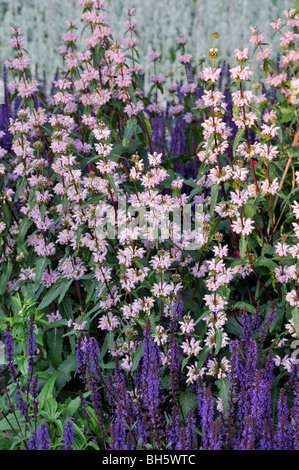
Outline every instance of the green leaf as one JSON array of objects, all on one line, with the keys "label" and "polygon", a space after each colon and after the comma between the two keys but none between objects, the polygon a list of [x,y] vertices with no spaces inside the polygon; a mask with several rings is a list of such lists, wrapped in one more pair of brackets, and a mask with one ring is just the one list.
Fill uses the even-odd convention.
[{"label": "green leaf", "polygon": [[59,413],[57,413],[58,405],[57,399],[56,401],[55,398],[49,397],[44,400],[44,404],[43,405],[44,411],[47,415],[47,419],[51,421],[55,420],[59,415]]},{"label": "green leaf", "polygon": [[28,365],[27,358],[22,356],[16,356],[16,362],[18,367],[20,371],[24,378],[25,377],[26,377],[28,373]]},{"label": "green leaf", "polygon": [[237,309],[243,310],[245,307],[250,313],[254,313],[255,309],[256,308],[252,305],[245,302],[241,302],[241,301],[233,305],[234,308]]},{"label": "green leaf", "polygon": [[65,281],[60,292],[60,297],[59,295],[58,303],[61,303],[63,299],[68,291],[73,281],[74,280],[68,280],[66,281]]},{"label": "green leaf", "polygon": [[23,178],[18,181],[17,186],[16,192],[15,194],[14,203],[16,203],[21,195],[24,188],[26,187],[27,183],[27,179],[23,177]]},{"label": "green leaf", "polygon": [[42,276],[46,268],[50,263],[50,260],[46,258],[39,258],[36,262],[36,269],[35,282],[36,284],[40,284],[41,282]]},{"label": "green leaf", "polygon": [[226,331],[236,336],[241,336],[242,334],[242,327],[233,316],[229,316],[226,325]]},{"label": "green leaf", "polygon": [[287,110],[280,109],[282,112],[282,118],[280,119],[280,123],[283,124],[292,120],[293,115],[292,108]]},{"label": "green leaf", "polygon": [[182,362],[181,371],[183,371],[183,370],[188,363],[189,363],[190,357],[189,355],[188,357],[184,358]]},{"label": "green leaf", "polygon": [[27,233],[29,229],[33,223],[33,220],[27,217],[23,219],[19,230],[17,240],[18,238],[18,246],[21,247],[24,245],[24,240]]},{"label": "green leaf", "polygon": [[215,218],[210,224],[209,237],[209,241],[211,241],[217,230],[218,226],[221,220],[221,217],[219,216]]},{"label": "green leaf", "polygon": [[216,329],[216,346],[214,354],[215,357],[219,352],[221,348],[222,342],[222,330],[220,329]]},{"label": "green leaf", "polygon": [[245,129],[240,129],[237,133],[235,139],[234,138],[233,149],[233,158],[235,158],[235,156],[236,150],[242,138],[245,131],[243,130]]},{"label": "green leaf", "polygon": [[228,381],[225,379],[220,379],[215,381],[215,383],[218,388],[219,392],[219,395],[222,401],[223,409],[224,414],[225,414],[227,410],[229,405],[228,402]]},{"label": "green leaf", "polygon": [[72,417],[76,412],[80,406],[81,400],[80,402],[80,397],[78,397],[70,401],[65,409],[65,412],[67,416]]},{"label": "green leaf", "polygon": [[207,346],[205,346],[201,351],[198,357],[197,365],[195,373],[198,373],[199,371],[202,367],[206,359],[209,352],[209,347]]},{"label": "green leaf", "polygon": [[0,431],[3,432],[9,432],[11,433],[15,428],[15,430],[19,429],[20,424],[20,422],[23,429],[24,425],[22,422],[22,418],[21,418],[19,410],[17,410],[12,413],[8,415],[0,421]]},{"label": "green leaf", "polygon": [[233,106],[232,110],[233,112],[233,117],[236,121],[237,119],[239,114],[240,108],[237,106]]},{"label": "green leaf", "polygon": [[132,362],[132,371],[134,371],[137,367],[143,355],[143,343],[141,342],[138,346],[134,354]]},{"label": "green leaf", "polygon": [[[137,125],[137,121],[134,117],[133,119],[129,119],[127,122],[124,134],[124,141],[128,141],[129,142],[136,131]],[[127,147],[127,145],[124,145],[124,142],[122,146]]]},{"label": "green leaf", "polygon": [[55,327],[48,330],[47,329],[48,351],[48,359],[50,360],[52,365],[56,368],[61,364],[62,357],[63,335],[63,330],[64,329]]},{"label": "green leaf", "polygon": [[72,377],[71,373],[77,371],[78,365],[77,359],[75,355],[73,354],[69,354],[67,358],[60,364],[58,368],[59,374],[57,378],[57,382],[56,384],[59,390],[61,390],[65,385],[68,382],[72,379]]},{"label": "green leaf", "polygon": [[115,362],[113,361],[110,362],[101,364],[102,369],[115,369]]},{"label": "green leaf", "polygon": [[[105,356],[109,349],[109,344],[111,344],[111,342],[109,338],[111,336],[110,333],[111,332],[107,332],[105,336],[105,338],[103,342],[102,341],[101,353],[100,351],[100,356],[102,359],[103,360]],[[99,308],[98,305],[97,308]]]},{"label": "green leaf", "polygon": [[198,186],[196,182],[193,178],[189,178],[188,180],[184,180],[184,184],[190,186],[194,188],[197,188]]},{"label": "green leaf", "polygon": [[294,325],[295,333],[296,331],[297,338],[299,338],[299,312],[297,306],[292,312],[292,317]]},{"label": "green leaf", "polygon": [[53,391],[56,379],[57,379],[59,372],[57,372],[53,375],[52,375],[43,387],[40,393],[38,398],[39,400],[39,405],[40,409],[42,409],[44,405],[46,399],[50,399],[53,398]]},{"label": "green leaf", "polygon": [[200,187],[194,189],[190,192],[189,197],[189,202],[192,202],[194,197],[201,189]]},{"label": "green leaf", "polygon": [[[91,197],[86,201],[81,204],[80,207],[81,210],[86,207],[91,206],[102,200],[106,199],[108,197],[105,195],[98,195]],[[79,232],[79,228],[78,230],[77,234]],[[81,226],[78,227],[81,228]],[[82,233],[82,230],[81,231]]]},{"label": "green leaf", "polygon": [[38,306],[38,309],[41,310],[45,308],[49,305],[59,296],[59,303],[61,302],[64,296],[71,285],[72,284],[72,280],[60,279],[52,286],[51,287]]},{"label": "green leaf", "polygon": [[205,154],[206,158],[208,156],[208,152],[213,143],[215,138],[214,135],[211,135],[208,140],[208,142]]},{"label": "green leaf", "polygon": [[123,151],[129,154],[133,154],[141,144],[140,140],[137,137],[136,139],[128,141],[124,139],[122,142],[123,144]]},{"label": "green leaf", "polygon": [[[190,155],[184,155],[182,154],[175,157],[169,158],[165,158],[165,160],[161,162],[161,166],[162,166],[165,168],[169,168],[173,167],[175,163],[182,162],[188,162],[190,159]],[[193,181],[194,183],[194,180]]]},{"label": "green leaf", "polygon": [[198,314],[199,312],[200,311],[198,302],[197,302],[193,300],[189,297],[184,298],[184,305],[185,309],[190,309],[193,313]]},{"label": "green leaf", "polygon": [[9,261],[8,261],[5,266],[2,273],[1,277],[0,286],[0,295],[2,295],[5,293],[7,285],[10,279],[13,267],[13,264]]},{"label": "green leaf", "polygon": [[278,267],[278,265],[272,260],[268,258],[264,257],[260,257],[254,264],[254,266],[262,266],[267,267],[271,269],[274,269]]},{"label": "green leaf", "polygon": [[179,400],[181,405],[184,416],[185,417],[187,417],[191,409],[195,412],[197,405],[197,401],[196,396],[193,392],[189,391],[184,391],[186,392],[181,393],[180,398]]},{"label": "green leaf", "polygon": [[107,174],[105,179],[109,179],[108,180],[116,196],[118,196],[118,193],[117,188],[115,184],[113,176],[109,174]]},{"label": "green leaf", "polygon": [[6,224],[6,229],[7,229],[11,226],[12,218],[11,210],[9,205],[5,203],[3,203],[1,209],[3,213],[3,217],[2,221]]},{"label": "green leaf", "polygon": [[245,218],[250,218],[252,219],[255,215],[258,210],[258,205],[253,203],[249,201],[248,201],[244,207],[244,212]]},{"label": "green leaf", "polygon": [[[269,332],[272,334],[274,330],[279,331],[281,331],[282,327],[283,320],[284,314],[284,309],[277,309],[276,317],[275,321],[272,322],[269,327]],[[285,285],[281,287],[284,291],[286,286]],[[284,296],[285,298],[285,295]]]},{"label": "green leaf", "polygon": [[247,239],[243,236],[242,236],[239,243],[239,250],[240,258],[243,259],[245,258],[247,246]]},{"label": "green leaf", "polygon": [[210,214],[213,215],[219,192],[220,188],[220,185],[216,184],[212,186],[211,191],[211,199],[210,210]]}]

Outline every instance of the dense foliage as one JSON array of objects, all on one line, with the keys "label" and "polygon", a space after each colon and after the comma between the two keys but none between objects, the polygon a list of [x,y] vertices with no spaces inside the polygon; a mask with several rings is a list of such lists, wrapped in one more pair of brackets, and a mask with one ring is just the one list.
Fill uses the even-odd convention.
[{"label": "dense foliage", "polygon": [[0,165],[0,324],[6,360],[1,369],[1,447],[9,449],[298,449],[299,405],[298,345],[299,327],[299,291],[298,116],[298,10],[291,9],[270,25],[280,38],[281,52],[276,58],[259,30],[252,28],[251,42],[255,47],[254,59],[264,69],[265,79],[257,84],[250,69],[248,48],[235,49],[235,64],[220,63],[217,32],[212,33],[209,58],[194,62],[184,37],[177,37],[177,55],[186,79],[179,83],[173,73],[167,78],[159,71],[160,51],[154,50],[148,54],[152,63],[151,88],[145,92],[143,71],[138,54],[134,8],[127,11],[125,42],[116,42],[104,16],[104,0],[81,0],[85,30],[84,50],[77,49],[76,25],[69,21],[60,51],[65,66],[56,78],[51,95],[43,95],[41,84],[30,73],[30,62],[20,30],[13,27],[11,43],[16,55],[4,64],[12,78],[6,85],[6,103],[2,105]]}]

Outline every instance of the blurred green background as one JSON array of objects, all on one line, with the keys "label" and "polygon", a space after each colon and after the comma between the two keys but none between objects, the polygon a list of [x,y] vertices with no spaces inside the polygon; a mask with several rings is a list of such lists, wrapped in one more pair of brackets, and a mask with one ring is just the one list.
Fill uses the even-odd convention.
[{"label": "blurred green background", "polygon": [[[169,70],[176,68],[177,63],[173,61],[173,50],[176,46],[176,36],[185,35],[187,42],[186,51],[192,54],[195,59],[207,53],[212,44],[211,33],[216,30],[221,34],[217,46],[220,51],[222,59],[232,62],[234,48],[247,47],[250,36],[250,26],[260,27],[273,46],[279,48],[279,36],[275,36],[272,41],[273,31],[269,23],[283,16],[283,10],[294,7],[294,0],[106,0],[107,22],[111,24],[114,37],[120,40],[124,37],[125,29],[123,24],[126,19],[126,8],[135,8],[136,17],[140,39],[139,51],[146,74],[152,73],[151,65],[146,55],[153,47],[164,53],[158,71],[167,74]],[[11,26],[22,28],[22,33],[27,40],[27,49],[32,60],[33,68],[37,63],[40,74],[45,71],[49,84],[53,78],[57,67],[61,67],[61,59],[57,48],[62,44],[61,37],[66,30],[65,20],[75,20],[80,32],[82,28],[80,17],[82,7],[79,0],[0,0],[0,60],[1,64],[11,56],[12,49],[9,42]]]}]

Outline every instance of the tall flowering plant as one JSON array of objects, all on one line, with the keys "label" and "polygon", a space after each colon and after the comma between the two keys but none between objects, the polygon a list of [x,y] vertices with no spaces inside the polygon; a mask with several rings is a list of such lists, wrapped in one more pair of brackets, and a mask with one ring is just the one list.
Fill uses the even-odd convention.
[{"label": "tall flowering plant", "polygon": [[[298,301],[298,217],[296,156],[298,145],[298,51],[298,10],[285,11],[286,26],[279,20],[271,25],[281,36],[281,54],[277,63],[271,59],[272,50],[265,48],[263,35],[253,28],[251,41],[266,76],[265,83],[253,83],[249,62],[249,48],[235,50],[235,65],[229,68],[229,90],[222,90],[223,70],[218,64],[217,32],[213,32],[208,64],[202,58],[197,66],[187,52],[185,38],[178,38],[179,62],[185,71],[186,83],[176,83],[171,71],[167,88],[170,98],[164,111],[162,101],[166,88],[166,77],[158,72],[160,51],[153,51],[148,55],[155,71],[150,77],[153,86],[147,95],[144,90],[143,69],[139,59],[134,9],[129,9],[124,43],[116,42],[106,21],[103,0],[82,0],[83,12],[81,18],[86,27],[85,49],[78,51],[76,25],[69,21],[60,51],[64,66],[46,106],[39,94],[39,84],[32,76],[20,29],[12,29],[15,57],[5,63],[13,78],[9,85],[13,97],[20,99],[17,117],[10,119],[9,131],[13,139],[10,153],[2,152],[1,175],[1,313],[4,321],[18,313],[10,295],[18,292],[33,299],[44,321],[40,333],[45,347],[40,351],[39,368],[44,372],[55,369],[59,394],[81,365],[80,373],[90,391],[95,420],[102,440],[106,446],[105,427],[97,389],[104,386],[103,371],[117,368],[117,380],[130,379],[133,398],[142,388],[148,416],[140,425],[140,442],[155,445],[166,436],[172,442],[195,442],[192,414],[185,417],[182,402],[194,403],[194,386],[202,387],[204,404],[199,413],[205,430],[213,425],[213,437],[203,441],[203,447],[222,446],[219,420],[211,425],[215,392],[225,403],[234,386],[247,396],[249,392],[240,377],[236,386],[232,374],[231,343],[241,334],[243,309],[251,313],[253,323],[260,327],[261,344],[268,344],[261,360],[265,360],[267,352],[280,371],[290,373],[296,358],[290,352],[299,333]],[[260,433],[256,445],[260,445],[262,435],[259,411],[247,403],[239,411],[243,417],[249,405],[254,408],[244,427],[238,424],[245,446],[250,445],[252,429]],[[110,429],[113,448],[124,446],[125,405],[118,405],[116,422]],[[165,400],[172,402],[167,430],[160,430],[161,410],[158,398],[162,376],[167,383]],[[177,171],[180,160],[188,161],[195,176],[187,178]],[[262,377],[256,376],[256,387],[269,387]],[[182,430],[178,413],[186,419],[190,428]],[[67,442],[71,442],[72,431],[67,424]],[[162,368],[152,368],[152,356]],[[133,413],[142,420],[138,406]],[[285,398],[283,393],[279,400],[283,409]],[[74,352],[79,340],[79,352]]]}]

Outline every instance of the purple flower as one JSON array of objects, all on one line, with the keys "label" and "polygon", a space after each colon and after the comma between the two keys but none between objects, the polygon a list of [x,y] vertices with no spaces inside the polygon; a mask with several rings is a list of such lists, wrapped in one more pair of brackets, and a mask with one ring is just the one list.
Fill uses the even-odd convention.
[{"label": "purple flower", "polygon": [[210,450],[222,450],[222,441],[223,441],[222,437],[221,426],[221,421],[219,416],[213,423],[211,432],[210,441]]},{"label": "purple flower", "polygon": [[253,419],[251,415],[248,415],[245,423],[243,435],[244,433],[244,435],[239,448],[241,450],[253,450],[255,449],[254,445],[255,441],[254,427],[254,423]]},{"label": "purple flower", "polygon": [[4,333],[4,342],[6,358],[6,361],[8,369],[13,380],[14,379],[15,379],[17,374],[16,373],[15,361],[14,350],[14,344],[13,337],[11,333],[11,328],[10,324],[8,324]]},{"label": "purple flower", "polygon": [[177,447],[177,443],[179,442],[180,424],[180,418],[179,411],[177,406],[173,406],[171,414],[171,418],[167,424],[166,430],[168,449],[171,450],[175,450]]},{"label": "purple flower", "polygon": [[196,423],[192,409],[190,409],[187,419],[185,420],[186,424],[185,445],[185,449],[188,450],[196,450],[197,446],[196,431]]},{"label": "purple flower", "polygon": [[295,450],[299,450],[299,382],[297,382],[295,388],[295,396],[291,413],[291,427],[292,433],[294,440],[294,448]]},{"label": "purple flower", "polygon": [[144,331],[143,350],[143,364],[141,380],[143,403],[143,407],[148,411],[153,428],[158,428],[159,420],[159,409],[158,411],[159,403],[160,382],[159,371],[159,352],[158,347],[151,336],[150,319],[147,317],[146,326]]},{"label": "purple flower", "polygon": [[275,440],[275,450],[291,450],[291,442],[290,425],[288,420],[289,418],[289,413],[287,403],[287,397],[283,388],[280,391],[277,407],[278,408],[277,417],[277,426]]},{"label": "purple flower", "polygon": [[126,426],[125,415],[122,402],[117,403],[117,414],[116,419],[114,425],[115,436],[115,440],[113,450],[126,450]]},{"label": "purple flower", "polygon": [[262,437],[260,443],[260,450],[274,450],[274,427],[273,420],[271,419],[269,420],[264,420],[263,425]]},{"label": "purple flower", "polygon": [[211,387],[209,385],[203,392],[202,403],[200,413],[201,418],[202,436],[202,441],[201,446],[202,450],[211,450],[211,435],[213,426],[214,410],[214,403],[211,391]]},{"label": "purple flower", "polygon": [[50,450],[51,442],[50,438],[49,427],[47,422],[45,422],[38,428],[37,433],[37,444],[38,450]]},{"label": "purple flower", "polygon": [[36,353],[36,337],[34,332],[35,326],[35,314],[33,311],[30,316],[29,325],[27,332],[26,350],[28,366],[28,370],[29,374],[33,374],[33,367],[37,360]]},{"label": "purple flower", "polygon": [[64,450],[72,450],[72,446],[76,445],[75,444],[75,437],[74,426],[72,422],[68,417],[66,420],[66,422],[64,428],[63,438],[64,446]]}]

